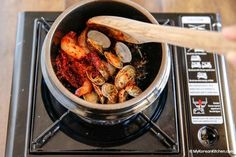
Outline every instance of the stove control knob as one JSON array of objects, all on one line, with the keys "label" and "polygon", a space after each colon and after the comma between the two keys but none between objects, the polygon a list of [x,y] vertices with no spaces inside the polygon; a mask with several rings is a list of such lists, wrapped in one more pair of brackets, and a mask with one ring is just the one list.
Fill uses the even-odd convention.
[{"label": "stove control knob", "polygon": [[206,126],[205,126],[201,128],[200,128],[198,132],[198,137],[199,141],[202,145],[207,147],[212,145],[217,142],[217,141],[219,137],[217,130],[214,128]]}]

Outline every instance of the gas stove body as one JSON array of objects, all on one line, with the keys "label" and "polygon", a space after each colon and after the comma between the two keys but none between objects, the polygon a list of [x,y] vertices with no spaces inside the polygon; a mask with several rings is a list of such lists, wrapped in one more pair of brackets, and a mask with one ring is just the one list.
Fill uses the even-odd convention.
[{"label": "gas stove body", "polygon": [[[167,85],[162,95],[162,99],[155,103],[148,109],[139,115],[121,124],[110,127],[88,124],[61,106],[50,93],[47,88],[42,77],[40,66],[40,56],[42,43],[51,24],[60,13],[55,12],[27,12],[19,14],[19,18],[17,34],[11,102],[11,108],[9,120],[6,155],[8,157],[32,157],[81,156],[86,157],[95,156],[177,156],[234,156],[236,153],[236,145],[235,130],[230,99],[226,72],[225,61],[223,57],[200,50],[170,46],[172,58],[172,71]],[[187,27],[191,29],[219,31],[221,27],[219,15],[214,14],[152,13],[160,24]],[[162,105],[155,105],[157,103]]]}]

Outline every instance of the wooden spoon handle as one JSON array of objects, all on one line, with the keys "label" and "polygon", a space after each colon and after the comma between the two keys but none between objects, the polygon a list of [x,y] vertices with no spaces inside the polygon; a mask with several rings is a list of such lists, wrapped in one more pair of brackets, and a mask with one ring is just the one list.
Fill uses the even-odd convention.
[{"label": "wooden spoon handle", "polygon": [[225,39],[223,35],[219,32],[203,31],[171,26],[165,26],[152,24],[138,21],[120,17],[110,16],[98,16],[92,18],[87,22],[88,26],[93,27],[100,28],[107,31],[119,40],[126,41],[131,43],[140,44],[150,42],[162,42],[174,45],[188,48],[201,49],[205,50],[209,52],[221,53],[225,52],[236,51],[236,42]]}]

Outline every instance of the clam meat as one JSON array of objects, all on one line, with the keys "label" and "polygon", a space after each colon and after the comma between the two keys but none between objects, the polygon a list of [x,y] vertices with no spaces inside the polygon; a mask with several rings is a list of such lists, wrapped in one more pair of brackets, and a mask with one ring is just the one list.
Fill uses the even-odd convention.
[{"label": "clam meat", "polygon": [[84,95],[83,94],[83,99],[89,102],[93,103],[97,103],[98,101],[98,97],[97,92],[96,94],[93,90],[92,92],[88,93]]},{"label": "clam meat", "polygon": [[141,94],[142,92],[142,91],[138,86],[134,85],[129,85],[125,87],[125,91],[127,91],[127,92],[130,96],[135,97]]},{"label": "clam meat", "polygon": [[125,88],[128,84],[130,82],[134,80],[135,78],[136,72],[135,68],[131,65],[127,65],[121,69],[118,73],[115,78],[115,85],[119,90]]},{"label": "clam meat", "polygon": [[109,102],[112,103],[116,103],[117,98],[118,94],[118,91],[116,87],[115,86],[115,85],[108,83],[106,83],[102,85],[102,91],[103,97],[104,95],[107,99],[108,97]]},{"label": "clam meat", "polygon": [[123,66],[123,64],[119,58],[114,54],[110,52],[105,51],[104,53],[105,57],[110,64],[119,69],[121,69]]}]

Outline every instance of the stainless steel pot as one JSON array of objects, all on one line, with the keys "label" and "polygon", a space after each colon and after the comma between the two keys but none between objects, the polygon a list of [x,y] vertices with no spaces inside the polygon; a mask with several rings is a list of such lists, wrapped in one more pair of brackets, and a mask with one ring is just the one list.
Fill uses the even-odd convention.
[{"label": "stainless steel pot", "polygon": [[64,11],[56,20],[53,24],[44,42],[41,57],[41,66],[44,79],[50,91],[59,102],[65,107],[79,116],[93,123],[106,124],[112,124],[117,123],[141,112],[153,103],[159,97],[167,82],[170,73],[171,63],[170,55],[167,44],[163,43],[161,44],[155,43],[147,45],[145,51],[149,54],[150,62],[149,68],[150,72],[149,82],[146,89],[137,97],[123,103],[119,103],[111,105],[105,105],[90,103],[76,96],[63,86],[57,77],[53,68],[52,62],[55,58],[60,47],[60,40],[62,36],[72,30],[80,33],[86,26],[86,21],[93,16],[104,15],[112,15],[125,17],[155,24],[158,24],[154,17],[145,9],[137,4],[127,0],[86,0],[78,3]]}]

